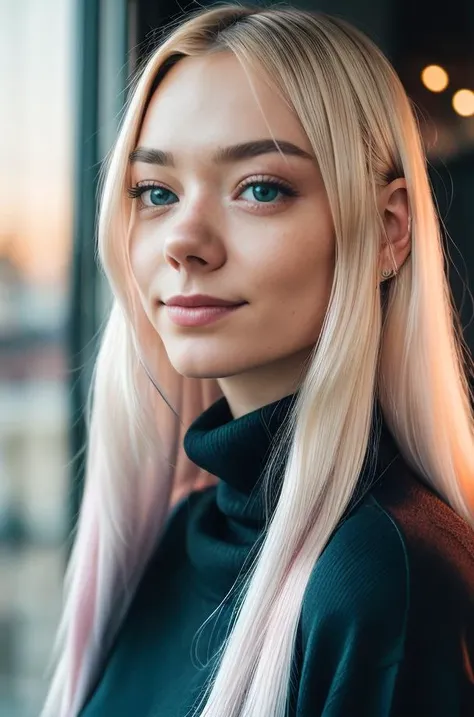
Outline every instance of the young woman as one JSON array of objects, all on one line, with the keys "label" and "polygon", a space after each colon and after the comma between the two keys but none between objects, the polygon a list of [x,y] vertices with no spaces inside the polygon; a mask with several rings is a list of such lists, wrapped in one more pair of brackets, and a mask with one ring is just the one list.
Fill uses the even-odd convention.
[{"label": "young woman", "polygon": [[225,4],[194,14],[173,31],[149,59],[137,81],[107,170],[99,224],[99,254],[115,298],[95,370],[85,493],[69,572],[56,669],[43,717],[185,717],[466,717],[474,712],[474,422],[468,386],[468,360],[445,275],[442,245],[417,126],[407,97],[390,63],[366,37],[341,20],[288,7],[264,8]]}]

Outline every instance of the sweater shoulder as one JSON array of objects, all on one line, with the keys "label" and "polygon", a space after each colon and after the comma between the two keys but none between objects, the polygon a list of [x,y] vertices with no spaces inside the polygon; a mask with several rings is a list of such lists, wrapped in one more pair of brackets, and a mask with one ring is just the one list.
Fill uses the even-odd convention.
[{"label": "sweater shoulder", "polygon": [[433,603],[433,595],[448,620],[448,611],[452,622],[474,614],[474,531],[401,461],[397,461],[384,480],[375,485],[353,511],[339,524],[314,568],[305,593],[302,616],[303,640],[318,623],[332,624],[336,619],[347,627],[359,624],[386,639],[388,630],[392,637],[405,635],[407,628],[420,615],[430,630],[425,605]]},{"label": "sweater shoulder", "polygon": [[410,573],[406,542],[397,524],[386,510],[369,494],[364,500],[336,529],[311,574],[303,601],[302,616],[303,644],[312,632],[336,629],[342,635],[355,630],[369,630],[383,641],[388,639],[403,640],[409,606],[410,584]]},{"label": "sweater shoulder", "polygon": [[438,575],[440,589],[444,584],[451,589],[456,585],[474,602],[474,529],[462,518],[427,485],[407,467],[376,487],[371,496],[373,502],[378,505],[397,526],[405,544],[413,576],[421,571]]}]

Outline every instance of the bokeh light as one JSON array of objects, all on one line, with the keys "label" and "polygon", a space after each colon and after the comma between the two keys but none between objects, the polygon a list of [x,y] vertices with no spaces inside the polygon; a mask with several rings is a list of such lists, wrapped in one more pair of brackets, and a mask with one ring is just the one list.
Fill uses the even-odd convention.
[{"label": "bokeh light", "polygon": [[460,115],[464,117],[468,117],[474,115],[474,92],[468,89],[461,89],[454,94],[452,101],[452,105],[455,111]]},{"label": "bokeh light", "polygon": [[433,92],[442,92],[449,85],[449,77],[447,72],[441,67],[437,65],[431,65],[424,68],[421,74],[421,79],[426,88]]}]

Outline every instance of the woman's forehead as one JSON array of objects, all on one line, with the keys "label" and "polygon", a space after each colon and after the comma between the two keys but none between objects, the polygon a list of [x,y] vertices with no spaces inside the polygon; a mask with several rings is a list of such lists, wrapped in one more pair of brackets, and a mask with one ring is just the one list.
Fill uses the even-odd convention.
[{"label": "woman's forehead", "polygon": [[309,153],[313,150],[296,115],[274,89],[261,76],[252,73],[248,76],[237,58],[230,52],[198,57],[188,57],[181,60],[169,71],[152,96],[143,121],[138,144],[177,153],[186,147],[207,147],[213,152],[218,148],[273,136],[293,143]]}]

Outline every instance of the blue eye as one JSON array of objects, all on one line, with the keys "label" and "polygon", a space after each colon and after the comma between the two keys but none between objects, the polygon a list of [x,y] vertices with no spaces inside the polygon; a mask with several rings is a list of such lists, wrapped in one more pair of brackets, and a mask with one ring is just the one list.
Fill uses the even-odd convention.
[{"label": "blue eye", "polygon": [[[141,186],[137,186],[127,189],[128,197],[135,198],[139,197],[142,204],[146,207],[161,206],[165,206],[172,203],[169,199],[174,193],[164,187],[155,185],[145,185]],[[143,199],[143,196],[149,193],[150,203],[146,203]]]},{"label": "blue eye", "polygon": [[150,190],[150,200],[153,205],[159,206],[163,204],[168,204],[173,202],[170,202],[170,196],[174,194],[169,190],[163,187],[155,187]]},{"label": "blue eye", "polygon": [[273,183],[266,182],[262,183],[254,183],[246,186],[245,191],[250,189],[253,195],[253,198],[260,202],[268,203],[275,200],[279,193],[283,191],[282,187]]}]

